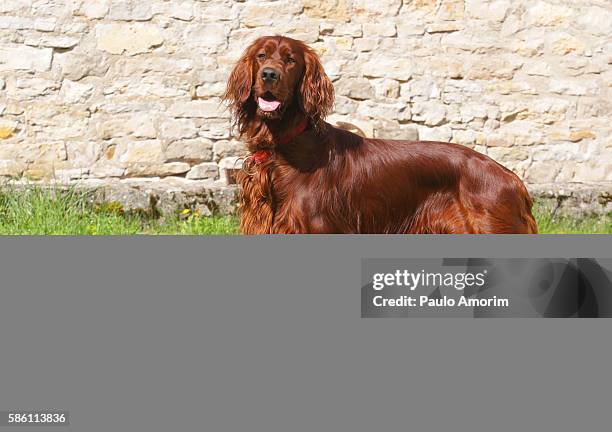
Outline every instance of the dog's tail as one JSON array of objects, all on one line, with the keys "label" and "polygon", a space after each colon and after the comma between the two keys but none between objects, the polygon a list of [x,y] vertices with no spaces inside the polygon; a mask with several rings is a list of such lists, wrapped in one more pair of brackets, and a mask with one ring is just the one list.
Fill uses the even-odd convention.
[{"label": "dog's tail", "polygon": [[337,121],[336,123],[335,121],[335,126],[341,129],[346,130],[360,136],[366,139],[366,135],[364,131],[355,125],[351,123],[341,121]]}]

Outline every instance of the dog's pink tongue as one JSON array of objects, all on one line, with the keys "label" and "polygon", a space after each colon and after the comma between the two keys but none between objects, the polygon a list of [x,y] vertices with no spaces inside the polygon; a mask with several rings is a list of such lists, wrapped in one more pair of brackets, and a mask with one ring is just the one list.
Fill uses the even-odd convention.
[{"label": "dog's pink tongue", "polygon": [[276,110],[280,105],[281,103],[278,101],[267,101],[260,97],[258,99],[258,105],[261,110],[268,112]]}]

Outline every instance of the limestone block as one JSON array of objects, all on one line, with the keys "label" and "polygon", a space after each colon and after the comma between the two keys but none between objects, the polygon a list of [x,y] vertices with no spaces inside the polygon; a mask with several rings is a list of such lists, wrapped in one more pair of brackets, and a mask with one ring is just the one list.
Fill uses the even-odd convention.
[{"label": "limestone block", "polygon": [[534,161],[526,171],[524,179],[528,182],[537,184],[542,183],[549,183],[554,182],[562,168],[563,164],[559,162],[549,161]]},{"label": "limestone block", "polygon": [[177,140],[169,144],[168,145],[164,152],[166,161],[172,161],[176,160],[185,161],[192,163],[197,163],[205,161],[211,161],[213,158],[213,141],[203,138],[197,138],[195,139],[185,139]]},{"label": "limestone block", "polygon": [[192,167],[185,177],[188,179],[215,179],[219,177],[219,168],[217,164],[213,162],[206,162]]},{"label": "limestone block", "polygon": [[346,36],[350,36],[354,38],[360,38],[363,36],[362,25],[358,23],[345,23],[339,22],[335,21],[324,21],[320,23],[319,30],[320,35]]},{"label": "limestone block", "polygon": [[346,96],[352,99],[363,100],[371,99],[374,95],[374,91],[369,81],[364,78],[350,78],[342,78],[336,83],[335,87],[338,94],[341,95]]},{"label": "limestone block", "polygon": [[394,122],[387,122],[383,120],[374,121],[374,138],[391,139],[414,141],[419,140],[419,132],[416,125],[401,125],[399,128]]},{"label": "limestone block", "polygon": [[43,164],[64,161],[67,159],[67,152],[63,141],[46,141],[41,140],[40,142],[31,144],[23,144],[18,147],[19,155],[19,160],[23,162],[30,163]]},{"label": "limestone block", "polygon": [[377,56],[363,64],[362,69],[364,76],[378,78],[389,78],[401,81],[408,81],[412,76],[414,67],[413,62],[410,58],[388,57]]},{"label": "limestone block", "polygon": [[523,71],[529,75],[544,76],[551,76],[551,67],[549,62],[540,60],[535,60],[527,63],[523,66]]},{"label": "limestone block", "polygon": [[493,146],[506,145],[510,145],[514,144],[519,145],[535,145],[545,142],[544,134],[540,125],[529,121],[516,120],[509,123],[500,125],[499,134],[501,142],[493,141],[494,137],[493,133],[487,141],[487,145]]},{"label": "limestone block", "polygon": [[17,121],[0,118],[0,140],[8,139],[14,136],[17,130],[19,124]]},{"label": "limestone block", "polygon": [[66,49],[71,48],[77,45],[80,41],[80,37],[58,35],[46,34],[40,35],[27,36],[25,39],[25,44],[30,46],[59,48],[62,49]]},{"label": "limestone block", "polygon": [[0,176],[3,177],[19,178],[22,174],[25,169],[25,164],[14,160],[0,160]]},{"label": "limestone block", "polygon": [[[237,22],[243,6],[236,3],[238,2],[225,1],[221,2],[217,1],[213,1],[209,2],[201,2],[194,7],[194,14],[196,18],[208,22],[230,21]],[[194,3],[193,1],[187,0],[187,3]]]},{"label": "limestone block", "polygon": [[156,47],[165,42],[160,30],[156,25],[147,23],[114,23],[112,24],[100,24],[96,26],[97,47],[101,50],[114,54],[121,54],[134,55],[151,51]]},{"label": "limestone block", "polygon": [[43,18],[39,19],[34,20],[34,29],[43,32],[51,32],[55,30],[57,25],[57,20],[54,18]]},{"label": "limestone block", "polygon": [[212,99],[200,100],[194,100],[177,102],[171,105],[168,109],[168,114],[174,117],[181,118],[228,118],[230,117],[228,109],[219,98],[210,98]]},{"label": "limestone block", "polygon": [[100,19],[105,17],[109,10],[110,0],[84,0],[81,4],[77,14],[83,15],[91,19]]},{"label": "limestone block", "polygon": [[509,11],[511,4],[511,2],[507,0],[499,0],[491,2],[485,2],[481,0],[465,0],[465,10],[468,17],[496,22],[503,22]]},{"label": "limestone block", "polygon": [[396,103],[384,103],[376,101],[366,101],[361,103],[356,113],[365,118],[383,119],[388,120],[398,120],[401,111],[402,111],[406,108],[405,104],[400,102]]},{"label": "limestone block", "polygon": [[570,133],[569,140],[573,142],[577,142],[583,140],[589,139],[596,138],[596,134],[593,131],[589,130],[582,129],[580,130],[575,130]]},{"label": "limestone block", "polygon": [[428,102],[417,102],[412,105],[412,120],[418,122],[423,122],[429,126],[437,126],[443,123],[446,119],[446,109],[443,103],[435,101],[430,101]]},{"label": "limestone block", "polygon": [[486,105],[475,103],[467,103],[461,105],[460,109],[461,119],[462,122],[467,123],[471,121],[476,118],[483,119],[488,118],[488,108]]},{"label": "limestone block", "polygon": [[118,159],[120,163],[125,164],[146,163],[144,164],[159,163],[163,163],[165,157],[163,152],[162,143],[157,140],[136,141],[132,140],[127,140],[129,141],[120,144],[120,148],[115,152],[119,154]]},{"label": "limestone block", "polygon": [[443,20],[448,21],[460,20],[464,18],[464,8],[465,10],[464,0],[444,0],[437,5],[436,17]]},{"label": "limestone block", "polygon": [[231,125],[229,119],[209,119],[201,125],[198,132],[198,136],[210,139],[215,140],[229,139],[231,135]]},{"label": "limestone block", "polygon": [[350,21],[350,13],[348,0],[304,0],[303,2],[304,8],[304,13],[310,17],[319,19],[324,18],[336,21]]},{"label": "limestone block", "polygon": [[397,30],[395,24],[391,23],[378,23],[375,22],[371,23],[363,23],[363,33],[365,37],[392,37],[397,34]]},{"label": "limestone block", "polygon": [[612,21],[612,9],[603,7],[597,5],[593,5],[589,7],[584,7],[580,9],[580,13],[575,17],[578,22],[586,32],[600,36],[609,36],[610,32],[610,24]]},{"label": "limestone block", "polygon": [[518,62],[512,62],[502,59],[492,57],[478,60],[469,65],[466,75],[468,79],[479,80],[490,80],[501,79],[508,80],[513,78],[516,69],[522,66],[522,63]]},{"label": "limestone block", "polygon": [[208,23],[204,24],[191,24],[186,30],[184,34],[184,38],[187,44],[201,50],[206,53],[216,53],[227,46],[229,31],[230,30],[229,25],[217,23]]},{"label": "limestone block", "polygon": [[461,23],[453,21],[439,21],[430,24],[426,28],[426,33],[445,33],[456,32],[464,28]]},{"label": "limestone block", "polygon": [[174,58],[163,54],[159,56],[148,56],[144,57],[140,56],[119,58],[108,72],[111,74],[126,77],[154,74],[171,75],[184,74],[194,69],[194,60],[189,58]]},{"label": "limestone block", "polygon": [[399,23],[398,22],[397,27],[398,37],[401,39],[405,39],[411,37],[424,35],[425,31],[425,26],[419,21],[413,21],[407,22],[403,21]]},{"label": "limestone block", "polygon": [[218,164],[220,169],[220,170],[231,169],[241,169],[244,161],[244,158],[236,157],[228,157],[221,159]]},{"label": "limestone block", "polygon": [[91,73],[95,60],[87,54],[70,52],[69,53],[59,54],[54,57],[60,66],[62,75],[72,81],[78,81]]},{"label": "limestone block", "polygon": [[452,138],[452,142],[468,146],[473,146],[476,142],[478,133],[473,130],[453,130]]},{"label": "limestone block", "polygon": [[53,55],[53,50],[50,48],[37,48],[21,45],[6,45],[0,47],[0,71],[23,70],[27,70],[35,72],[42,72],[50,69]]},{"label": "limestone block", "polygon": [[433,141],[450,142],[452,135],[452,129],[447,126],[432,127],[422,126],[417,126],[419,139],[425,141]]},{"label": "limestone block", "polygon": [[97,142],[85,138],[85,139],[66,140],[64,144],[65,144],[67,159],[71,166],[84,166],[88,167],[97,161],[100,155],[100,146]]},{"label": "limestone block", "polygon": [[445,58],[435,58],[430,62],[431,66],[430,67],[431,75],[435,77],[441,77],[455,79],[463,78],[465,74],[464,67],[465,69],[465,63],[459,60],[453,60]]},{"label": "limestone block", "polygon": [[92,94],[94,89],[93,85],[87,84],[81,84],[67,79],[62,82],[59,94],[60,97],[64,102],[72,104],[75,103],[84,103]]},{"label": "limestone block", "polygon": [[31,6],[31,0],[3,0],[0,4],[0,12],[4,13],[9,12],[17,12],[24,11]]},{"label": "limestone block", "polygon": [[30,29],[34,27],[34,22],[32,19],[28,18],[12,16],[0,16],[0,29],[15,30],[19,30]]},{"label": "limestone block", "polygon": [[524,161],[528,159],[530,154],[529,150],[523,147],[492,147],[487,149],[487,155],[491,157],[495,160],[501,163],[515,162],[520,161]]},{"label": "limestone block", "polygon": [[100,164],[96,164],[90,168],[89,173],[91,177],[98,178],[104,178],[123,177],[125,174],[125,168],[119,167],[112,165]]},{"label": "limestone block", "polygon": [[526,9],[526,20],[527,24],[537,26],[561,26],[567,23],[568,19],[573,16],[573,11],[568,7],[564,5],[551,3],[543,1],[539,1],[534,4],[529,5]]},{"label": "limestone block", "polygon": [[439,95],[439,90],[435,82],[429,78],[418,78],[401,85],[401,96],[405,98],[409,98],[417,96],[420,96],[426,99],[433,98],[437,98]]},{"label": "limestone block", "polygon": [[386,79],[376,79],[371,81],[373,87],[375,91],[376,96],[380,97],[396,99],[399,95],[400,89],[400,85],[396,80]]},{"label": "limestone block", "polygon": [[188,163],[180,162],[171,162],[169,163],[158,164],[148,163],[135,163],[128,166],[125,171],[125,176],[132,177],[164,177],[174,175],[184,174],[190,170],[190,166]]},{"label": "limestone block", "polygon": [[596,82],[592,80],[580,79],[560,79],[551,79],[549,86],[549,90],[553,93],[577,96],[592,95],[597,92],[598,86]]},{"label": "limestone block", "polygon": [[49,95],[53,93],[59,89],[60,83],[57,81],[41,78],[31,77],[21,79],[17,79],[15,83],[15,87],[8,93],[19,98],[32,98]]},{"label": "limestone block", "polygon": [[[164,9],[163,12],[175,19],[183,21],[192,21],[195,17],[195,6],[193,1],[184,1],[180,2],[170,2],[166,3],[167,8]],[[217,7],[207,9],[207,10],[203,15],[207,18],[211,18],[208,12],[212,10],[216,10],[222,13],[227,17],[229,15],[229,11],[225,9],[222,5],[213,5]]]},{"label": "limestone block", "polygon": [[54,177],[54,164],[35,163],[28,166],[22,174],[25,179],[29,181],[37,181],[41,180],[48,181],[52,180]]},{"label": "limestone block", "polygon": [[282,0],[281,1],[270,3],[255,2],[247,4],[240,16],[241,23],[247,27],[269,27],[276,23],[289,22],[292,18],[300,12],[302,8],[299,2],[294,2]]},{"label": "limestone block", "polygon": [[551,52],[556,55],[563,56],[570,54],[583,55],[587,50],[587,46],[585,42],[579,38],[567,33],[563,32],[549,35],[547,39],[549,42]]},{"label": "limestone block", "polygon": [[291,21],[274,26],[278,28],[275,32],[271,32],[268,34],[272,34],[276,33],[285,35],[289,37],[303,41],[304,43],[311,44],[315,42],[319,39],[318,21],[305,17],[301,17]]},{"label": "limestone block", "polygon": [[353,0],[353,13],[360,15],[365,15],[383,17],[396,16],[398,13],[402,3],[402,0],[380,0],[375,2],[368,0]]},{"label": "limestone block", "polygon": [[220,97],[224,94],[226,87],[226,82],[206,82],[196,86],[196,96],[199,98]]},{"label": "limestone block", "polygon": [[160,138],[168,140],[173,140],[195,138],[198,134],[198,129],[194,121],[189,119],[167,119],[162,122],[160,126]]},{"label": "limestone block", "polygon": [[353,40],[353,45],[356,51],[364,52],[368,52],[374,50],[377,46],[379,42],[377,38],[358,38]]},{"label": "limestone block", "polygon": [[[111,0],[110,9],[107,17],[112,20],[131,21],[149,21],[153,16],[152,10],[150,2],[145,2],[138,0]],[[100,5],[100,10],[104,7]]]},{"label": "limestone block", "polygon": [[335,99],[334,106],[334,112],[340,114],[347,114],[354,113],[358,107],[358,103],[354,100],[347,97],[341,96],[337,94]]},{"label": "limestone block", "polygon": [[102,90],[105,95],[121,95],[127,98],[150,98],[157,101],[161,98],[165,98],[184,97],[188,95],[190,86],[189,83],[181,79],[168,76],[158,77],[160,76],[147,76],[139,78],[135,77],[125,78],[119,78],[109,83],[109,85]]},{"label": "limestone block", "polygon": [[97,130],[99,138],[106,140],[119,137],[130,136],[137,138],[157,138],[157,132],[155,126],[155,114],[144,112],[136,112],[138,113],[115,115],[106,118],[100,123]]},{"label": "limestone block", "polygon": [[54,178],[58,181],[64,183],[68,183],[71,181],[79,179],[86,178],[89,176],[89,168],[71,168],[69,169],[54,169]]},{"label": "limestone block", "polygon": [[573,181],[584,182],[607,182],[612,181],[612,161],[608,160],[600,161],[591,161],[576,165],[575,175]]},{"label": "limestone block", "polygon": [[215,142],[213,146],[214,160],[217,162],[223,158],[236,156],[239,157],[246,156],[248,153],[244,144],[237,140],[221,140]]}]

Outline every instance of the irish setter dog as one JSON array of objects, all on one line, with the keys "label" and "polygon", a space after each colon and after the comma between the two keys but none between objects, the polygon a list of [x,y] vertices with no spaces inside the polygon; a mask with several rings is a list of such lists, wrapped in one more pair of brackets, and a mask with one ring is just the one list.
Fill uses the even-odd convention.
[{"label": "irish setter dog", "polygon": [[346,233],[537,233],[537,226],[531,213],[532,201],[525,187],[516,175],[488,157],[461,145],[438,142],[386,140],[366,138],[332,126],[324,121],[334,102],[334,88],[314,51],[302,42],[286,37],[260,37],[247,48],[230,75],[225,96],[231,108],[235,124],[251,153],[238,176],[241,187],[241,230],[243,234]]}]

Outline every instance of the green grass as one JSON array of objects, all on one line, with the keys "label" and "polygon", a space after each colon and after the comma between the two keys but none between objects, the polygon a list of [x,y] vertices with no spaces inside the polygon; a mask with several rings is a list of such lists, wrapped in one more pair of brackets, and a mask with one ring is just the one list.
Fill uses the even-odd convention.
[{"label": "green grass", "polygon": [[187,214],[187,217],[181,220],[150,225],[149,228],[144,230],[142,234],[190,235],[229,235],[238,233],[238,222],[237,218],[229,216],[202,217],[196,214],[191,213],[183,213],[183,217]]},{"label": "green grass", "polygon": [[0,192],[0,235],[127,235],[146,234],[150,235],[167,234],[210,235],[233,234],[237,232],[237,220],[232,217],[201,217],[195,212],[185,210],[174,218],[157,219],[145,214],[124,212],[120,204],[110,203],[99,205],[91,204],[86,193],[70,190],[61,191],[33,187],[20,190],[5,189]]},{"label": "green grass", "polygon": [[536,205],[534,209],[534,213],[538,226],[539,232],[543,234],[612,234],[612,213],[605,216],[598,217],[576,218],[555,215],[551,208],[541,207]]},{"label": "green grass", "polygon": [[[18,190],[7,188],[0,191],[0,235],[134,235],[138,234],[151,235],[213,235],[236,234],[238,230],[237,218],[227,216],[203,217],[187,208],[173,218],[157,219],[147,214],[125,212],[119,203],[110,203],[99,205],[91,204],[86,193],[70,190],[61,191],[36,187]],[[601,233],[612,234],[612,215],[579,219],[562,216],[552,216],[554,212],[549,209],[536,206],[535,213],[540,232],[552,234],[565,233]]]}]

